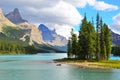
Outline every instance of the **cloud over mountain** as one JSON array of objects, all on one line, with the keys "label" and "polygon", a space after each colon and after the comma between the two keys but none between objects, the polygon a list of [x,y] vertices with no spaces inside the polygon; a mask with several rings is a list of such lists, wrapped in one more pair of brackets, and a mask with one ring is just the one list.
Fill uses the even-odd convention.
[{"label": "cloud over mountain", "polygon": [[78,25],[82,19],[82,18],[81,14],[77,11],[76,7],[81,8],[87,7],[85,6],[87,5],[91,6],[95,9],[100,10],[117,10],[118,8],[117,6],[110,4],[103,2],[105,1],[89,0],[33,0],[35,1],[31,0],[3,0],[1,1],[0,2],[0,7],[1,7],[6,10],[5,13],[10,11],[11,10],[15,8],[19,8],[21,12],[22,16],[24,16],[24,18],[37,25],[40,25],[38,24],[42,23],[48,26],[49,26],[50,29],[54,29],[55,28],[57,33],[64,36],[64,37],[68,37],[70,34],[69,32],[73,26]]},{"label": "cloud over mountain", "polygon": [[114,32],[115,30],[115,32],[120,34],[120,30],[119,32],[120,28],[120,13],[118,14],[117,15],[113,17],[113,23],[110,27]]}]

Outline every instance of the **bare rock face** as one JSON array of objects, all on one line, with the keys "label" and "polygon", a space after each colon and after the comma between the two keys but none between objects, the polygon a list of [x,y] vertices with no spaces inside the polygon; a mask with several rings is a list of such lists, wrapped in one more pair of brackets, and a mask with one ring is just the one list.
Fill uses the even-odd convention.
[{"label": "bare rock face", "polygon": [[6,15],[6,16],[9,20],[15,24],[19,24],[24,22],[28,22],[28,21],[23,19],[21,16],[19,11],[18,8],[15,8],[14,11],[11,12]]},{"label": "bare rock face", "polygon": [[38,28],[42,33],[43,39],[45,42],[54,46],[66,46],[67,44],[67,39],[66,38],[62,36],[57,34],[55,30],[51,30],[46,26],[44,24],[40,24]]},{"label": "bare rock face", "polygon": [[3,13],[2,9],[0,9],[0,32],[2,32],[2,27],[6,26],[10,26],[15,27],[17,26],[14,24],[5,17]]},{"label": "bare rock face", "polygon": [[19,24],[19,26],[22,30],[23,29],[30,31],[30,35],[29,32],[27,33],[29,34],[25,34],[30,36],[30,40],[29,44],[31,45],[35,43],[34,42],[38,43],[39,44],[44,44],[44,42],[42,38],[41,32],[36,28],[36,26],[27,22],[26,22]]}]

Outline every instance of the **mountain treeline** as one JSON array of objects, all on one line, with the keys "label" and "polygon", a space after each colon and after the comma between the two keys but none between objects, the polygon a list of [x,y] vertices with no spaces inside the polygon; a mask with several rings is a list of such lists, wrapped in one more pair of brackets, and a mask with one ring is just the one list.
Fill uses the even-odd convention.
[{"label": "mountain treeline", "polygon": [[9,26],[4,26],[2,31],[4,31],[0,33],[0,54],[26,54],[24,53],[28,54],[27,53],[31,54],[36,53],[36,50],[34,46],[33,45],[29,45],[28,42],[24,42],[19,40],[19,38],[23,36],[24,34],[23,30],[19,29],[21,28]]},{"label": "mountain treeline", "polygon": [[25,54],[29,53],[30,54],[35,53],[36,50],[35,50],[34,46],[26,45],[20,45],[25,43],[21,42],[22,41],[10,41],[2,39],[0,39],[0,54],[23,54],[27,53]]},{"label": "mountain treeline", "polygon": [[102,18],[98,15],[100,14],[97,14],[96,19],[96,26],[93,25],[95,25],[93,20],[91,21],[87,21],[86,13],[85,15],[80,26],[79,36],[77,38],[77,35],[73,32],[73,28],[71,32],[71,37],[68,41],[68,48],[67,50],[68,58],[74,58],[84,60],[108,60],[111,52],[111,48],[112,44],[111,39],[111,34],[107,24],[103,23]]},{"label": "mountain treeline", "polygon": [[120,45],[116,45],[112,47],[112,54],[115,56],[120,56]]},{"label": "mountain treeline", "polygon": [[57,52],[61,53],[65,53],[65,51],[60,50],[57,48],[53,46],[49,45],[41,44],[42,45],[35,43],[33,45],[29,45],[30,40],[30,36],[26,36],[25,39],[26,39],[25,41],[21,41],[20,38],[22,38],[25,34],[25,30],[22,29],[18,27],[7,26],[3,26],[2,28],[2,32],[0,32],[0,54],[29,54],[44,53],[50,53],[52,52],[57,53]]}]

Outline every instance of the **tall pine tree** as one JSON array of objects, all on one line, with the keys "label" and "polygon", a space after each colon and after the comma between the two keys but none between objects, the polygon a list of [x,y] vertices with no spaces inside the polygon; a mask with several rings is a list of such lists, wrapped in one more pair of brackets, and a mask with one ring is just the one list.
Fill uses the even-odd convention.
[{"label": "tall pine tree", "polygon": [[98,13],[97,12],[96,21],[96,59],[99,60],[100,60],[100,40],[99,36],[100,30],[99,25],[100,27],[100,18]]},{"label": "tall pine tree", "polygon": [[91,22],[88,22],[87,27],[87,36],[86,34],[87,39],[86,44],[87,42],[87,49],[86,47],[87,53],[87,59],[91,59],[94,58],[96,50],[96,45],[95,47],[96,43],[95,44],[96,40],[96,34],[95,36],[96,33],[93,26]]},{"label": "tall pine tree", "polygon": [[93,26],[92,23],[87,21],[86,14],[84,18],[82,21],[81,27],[79,33],[79,39],[78,43],[79,41],[80,50],[79,55],[81,59],[92,59],[94,55],[96,50],[95,47],[95,43],[96,35],[94,34],[96,34]]},{"label": "tall pine tree", "polygon": [[86,51],[87,45],[86,41],[87,41],[86,35],[88,35],[87,32],[87,27],[86,29],[87,25],[88,21],[87,23],[86,13],[84,17],[84,18],[82,21],[82,22],[79,33],[79,42],[78,40],[79,44],[80,48],[81,48],[79,52],[79,58],[82,59],[86,59],[87,49]]},{"label": "tall pine tree", "polygon": [[100,24],[100,48],[101,52],[100,50],[101,55],[100,53],[100,59],[103,60],[107,58],[106,51],[105,38],[104,40],[105,36],[104,35],[105,31],[103,25],[102,19],[101,17]]},{"label": "tall pine tree", "polygon": [[69,38],[67,46],[67,54],[68,58],[71,58],[72,54],[71,49],[71,40]]},{"label": "tall pine tree", "polygon": [[73,33],[73,29],[72,28],[71,35],[71,41],[72,47],[71,48],[72,52],[71,50],[72,54],[76,57],[74,58],[77,58],[77,38],[76,34]]},{"label": "tall pine tree", "polygon": [[110,30],[106,24],[103,25],[104,29],[104,38],[106,49],[106,59],[108,60],[110,56],[111,52],[111,45],[112,47],[111,39],[111,35]]}]

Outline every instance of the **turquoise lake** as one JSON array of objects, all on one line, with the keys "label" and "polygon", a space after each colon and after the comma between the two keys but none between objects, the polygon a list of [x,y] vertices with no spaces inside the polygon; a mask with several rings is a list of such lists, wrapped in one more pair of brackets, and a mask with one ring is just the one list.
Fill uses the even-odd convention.
[{"label": "turquoise lake", "polygon": [[[46,54],[27,55],[1,55],[0,58],[0,80],[120,80],[120,71],[119,69],[109,70],[91,69],[85,69],[70,65],[64,64],[61,65],[63,66],[56,66],[56,62],[55,64],[52,60],[55,59],[66,57],[66,54],[59,53],[51,54],[46,53]],[[112,57],[109,59],[120,59],[119,57],[115,58],[116,57]]]}]

